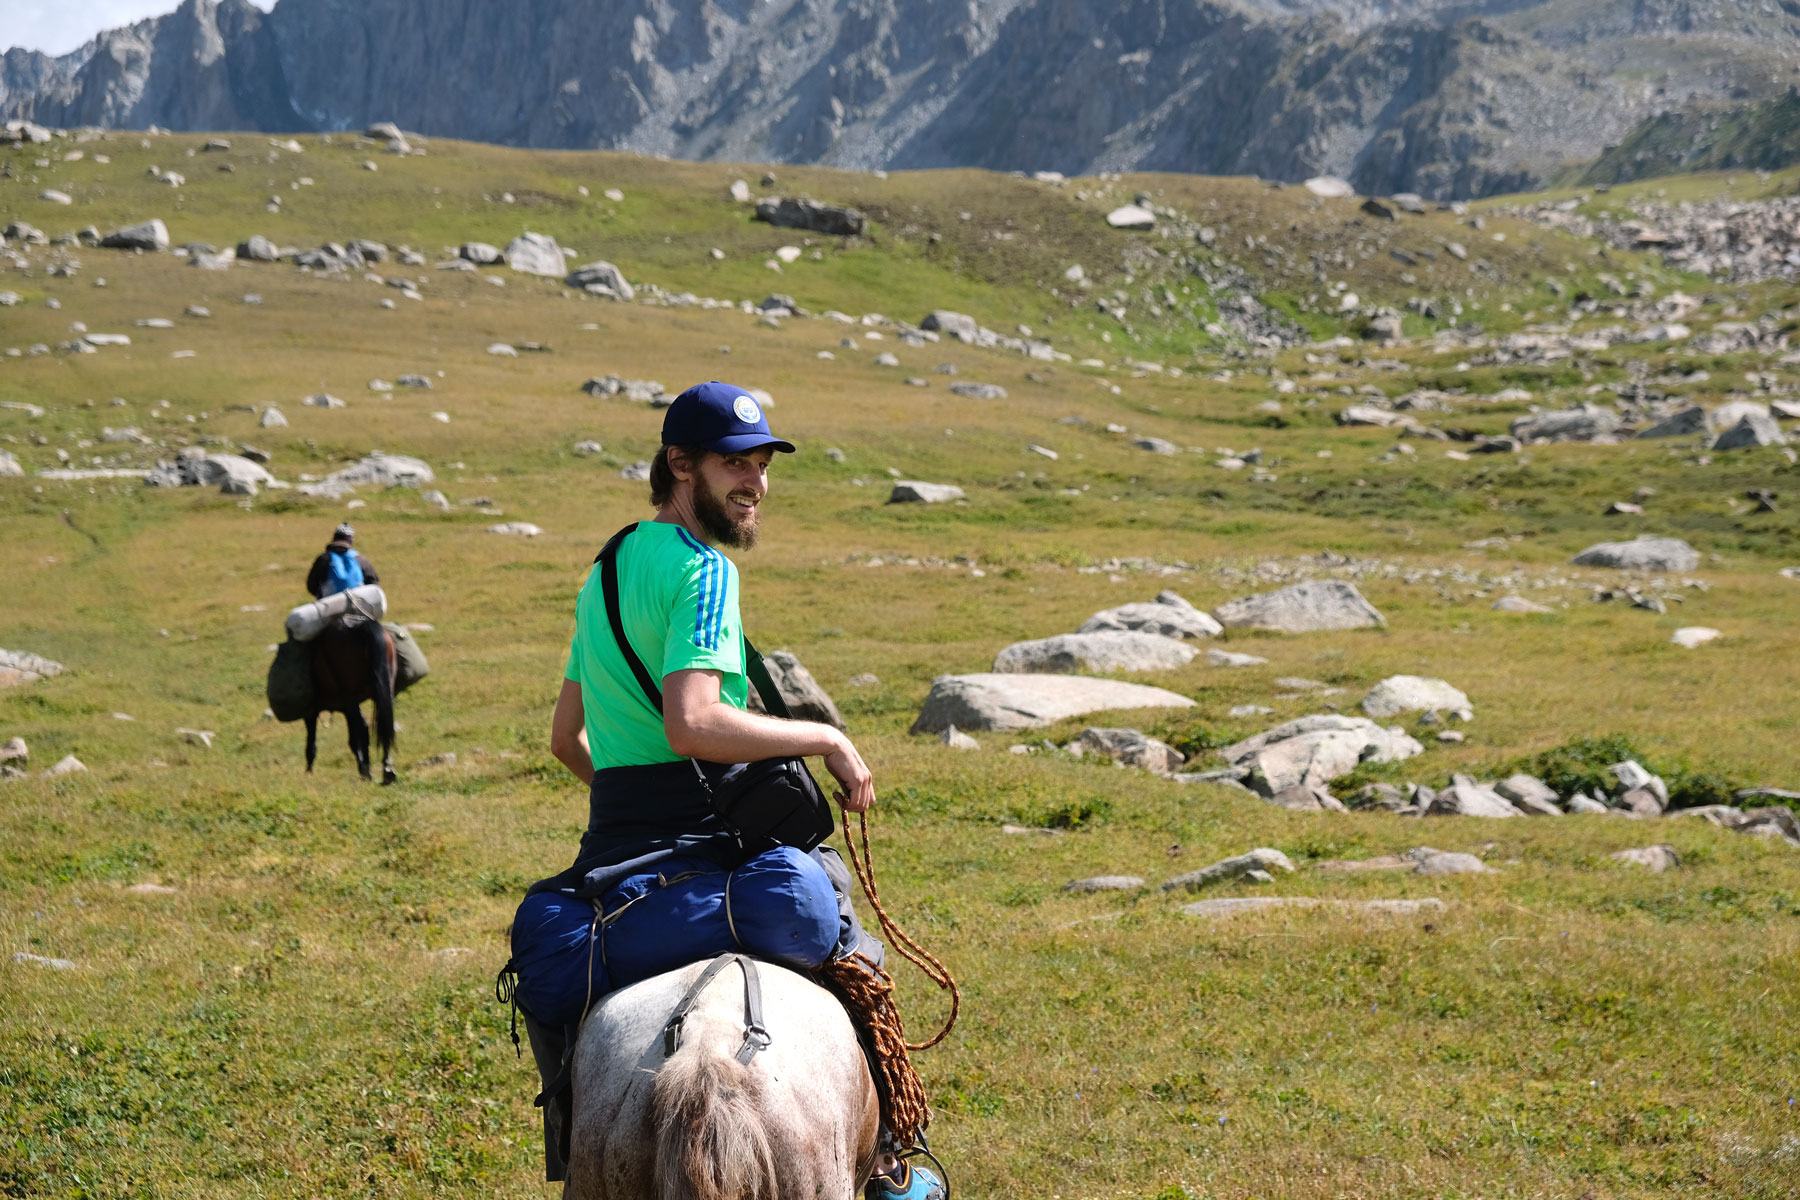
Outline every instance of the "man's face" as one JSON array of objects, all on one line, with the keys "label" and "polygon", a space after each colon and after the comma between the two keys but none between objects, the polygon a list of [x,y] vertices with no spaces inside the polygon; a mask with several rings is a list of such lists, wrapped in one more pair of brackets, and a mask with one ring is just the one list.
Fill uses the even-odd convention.
[{"label": "man's face", "polygon": [[734,454],[706,454],[692,477],[695,515],[712,540],[724,545],[747,550],[754,546],[759,534],[759,504],[768,492],[767,472],[774,452],[766,447]]}]

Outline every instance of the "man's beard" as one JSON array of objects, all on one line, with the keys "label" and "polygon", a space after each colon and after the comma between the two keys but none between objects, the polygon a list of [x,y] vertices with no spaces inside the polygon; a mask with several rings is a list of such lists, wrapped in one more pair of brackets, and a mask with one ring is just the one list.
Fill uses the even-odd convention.
[{"label": "man's beard", "polygon": [[759,510],[755,509],[741,516],[736,516],[727,508],[726,501],[715,493],[702,478],[696,478],[693,493],[693,503],[696,517],[707,534],[714,542],[739,549],[747,550],[753,548],[759,536]]}]

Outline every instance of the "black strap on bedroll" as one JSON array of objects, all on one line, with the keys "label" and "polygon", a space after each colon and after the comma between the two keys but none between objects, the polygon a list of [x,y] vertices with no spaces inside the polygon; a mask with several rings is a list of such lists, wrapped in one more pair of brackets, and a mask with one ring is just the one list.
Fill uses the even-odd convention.
[{"label": "black strap on bedroll", "polygon": [[[740,764],[707,764],[691,759],[700,784],[707,793],[713,809],[743,843],[771,842],[810,851],[836,831],[829,803],[800,757],[785,757]],[[624,632],[619,596],[617,554],[620,543],[638,527],[636,522],[614,534],[594,560],[601,567],[603,593],[612,633],[648,704],[660,716],[664,710],[660,689]],[[746,637],[746,677],[757,690],[768,714],[785,719],[792,716],[759,653]]]},{"label": "black strap on bedroll", "polygon": [[[689,988],[668,1019],[660,1042],[660,1060],[671,1059],[680,1047],[684,1022],[705,989],[719,973],[734,962],[741,967],[745,982],[745,1038],[734,1058],[747,1067],[757,1053],[771,1046],[773,1040],[763,1024],[760,983],[755,960],[740,954],[725,952],[714,958]],[[658,1045],[652,1044],[639,1066],[654,1071],[660,1063],[656,1062]]]}]

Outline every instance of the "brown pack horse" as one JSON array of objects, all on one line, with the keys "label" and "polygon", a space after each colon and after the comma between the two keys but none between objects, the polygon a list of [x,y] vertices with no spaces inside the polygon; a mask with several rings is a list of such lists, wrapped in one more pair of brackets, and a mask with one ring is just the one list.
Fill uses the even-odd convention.
[{"label": "brown pack horse", "polygon": [[379,622],[364,619],[347,625],[335,624],[314,640],[311,661],[314,702],[306,718],[306,769],[311,774],[316,756],[318,714],[323,711],[340,711],[346,718],[349,745],[362,778],[371,779],[370,729],[360,707],[365,700],[374,702],[376,733],[382,755],[382,784],[398,781],[391,762],[395,737],[394,702],[398,663],[394,640]]}]

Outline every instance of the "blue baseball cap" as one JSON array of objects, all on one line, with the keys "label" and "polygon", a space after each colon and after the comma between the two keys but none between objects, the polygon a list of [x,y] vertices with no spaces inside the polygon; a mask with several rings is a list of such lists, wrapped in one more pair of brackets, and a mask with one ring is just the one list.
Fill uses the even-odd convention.
[{"label": "blue baseball cap", "polygon": [[772,435],[761,405],[744,389],[715,380],[692,386],[680,394],[666,411],[662,432],[663,445],[700,446],[717,453],[734,453],[765,447],[786,453],[795,452],[795,446]]}]

